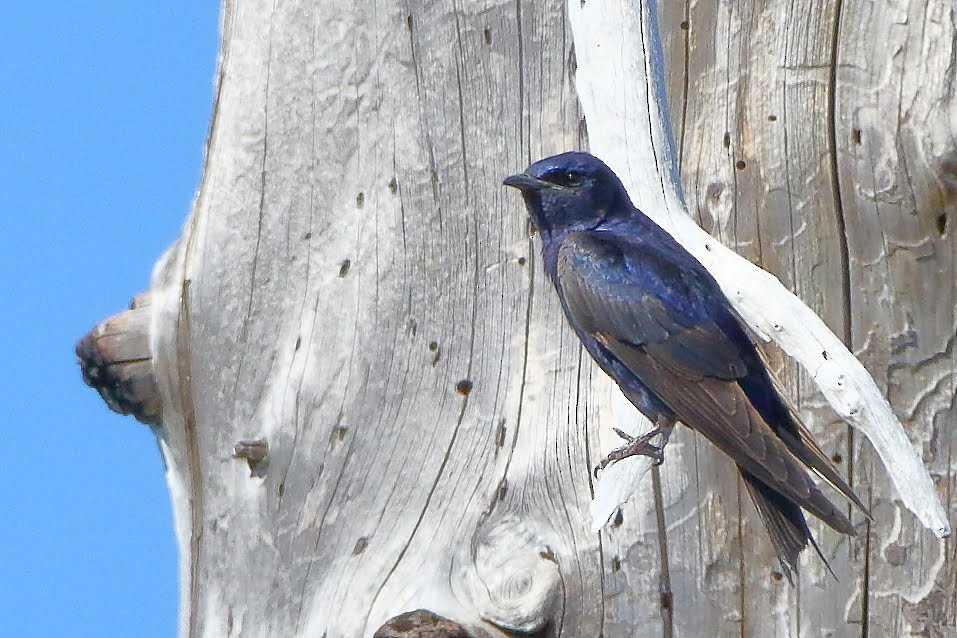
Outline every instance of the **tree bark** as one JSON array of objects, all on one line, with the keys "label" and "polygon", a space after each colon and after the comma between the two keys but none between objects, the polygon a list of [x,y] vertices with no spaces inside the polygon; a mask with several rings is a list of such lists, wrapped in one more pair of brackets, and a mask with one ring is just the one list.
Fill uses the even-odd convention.
[{"label": "tree bark", "polygon": [[[615,441],[609,426],[631,418],[610,381],[592,364],[563,320],[517,197],[502,190],[501,179],[542,156],[588,145],[584,116],[593,145],[618,170],[660,178],[660,213],[693,215],[714,237],[777,276],[858,353],[880,384],[929,468],[952,521],[954,418],[955,252],[947,221],[957,210],[957,153],[954,142],[955,9],[945,0],[916,1],[888,11],[863,0],[789,4],[762,2],[663,3],[659,9],[666,68],[643,67],[646,77],[665,72],[677,145],[672,173],[668,111],[654,94],[644,112],[652,129],[626,148],[605,142],[618,121],[592,115],[577,72],[609,51],[604,35],[573,45],[590,13],[627,3],[437,1],[404,3],[226,0],[216,98],[203,179],[183,235],[156,266],[150,292],[150,355],[163,418],[157,432],[166,461],[181,552],[181,636],[496,636],[905,635],[944,636],[955,630],[956,545],[937,539],[901,503],[868,444],[831,413],[809,376],[770,352],[805,418],[875,513],[854,541],[814,528],[839,581],[808,555],[795,589],[780,578],[772,549],[730,463],[697,435],[678,429],[662,466],[597,534],[591,530],[592,468]],[[635,86],[606,83],[591,105]],[[653,197],[632,174],[639,201]],[[651,6],[636,2],[630,8],[647,18]]]}]

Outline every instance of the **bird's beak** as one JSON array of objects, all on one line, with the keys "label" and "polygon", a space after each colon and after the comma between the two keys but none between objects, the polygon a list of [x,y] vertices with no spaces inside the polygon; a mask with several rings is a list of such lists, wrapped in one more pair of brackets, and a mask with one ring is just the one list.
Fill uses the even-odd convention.
[{"label": "bird's beak", "polygon": [[509,176],[504,179],[503,185],[512,187],[524,192],[527,190],[538,190],[543,188],[552,187],[550,183],[531,176],[525,173],[521,173]]}]

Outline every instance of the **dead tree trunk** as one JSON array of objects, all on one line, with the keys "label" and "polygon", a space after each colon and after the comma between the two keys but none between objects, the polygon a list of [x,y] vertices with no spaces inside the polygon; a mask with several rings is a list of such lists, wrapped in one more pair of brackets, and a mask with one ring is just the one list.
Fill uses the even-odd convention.
[{"label": "dead tree trunk", "polygon": [[[957,100],[955,81],[955,4],[946,0],[876,3],[866,0],[835,2],[662,3],[673,121],[680,148],[682,178],[691,210],[710,233],[777,276],[817,312],[853,348],[886,393],[930,469],[942,499],[949,504],[954,487],[955,307],[955,243],[947,221],[957,213]],[[767,579],[767,560],[753,560],[752,553],[767,548],[746,499],[722,460],[710,454],[692,468],[692,500],[716,498],[731,515],[725,525],[713,526],[699,514],[669,532],[669,544],[693,547],[688,573],[703,576],[672,576],[676,600],[700,601],[690,622],[720,628],[714,635],[794,635],[831,631],[841,635],[942,636],[955,632],[956,544],[937,540],[896,502],[896,494],[862,437],[841,426],[804,373],[782,362],[781,373],[826,450],[833,453],[876,518],[852,543],[825,532],[819,537],[841,582],[830,580],[815,560],[805,567],[798,589],[782,589]],[[672,520],[688,507],[675,504]],[[694,623],[682,626],[692,636]]]},{"label": "dead tree trunk", "polygon": [[[689,431],[675,434],[666,463],[601,534],[590,531],[591,469],[610,444],[614,391],[564,324],[519,203],[499,186],[503,176],[546,154],[589,146],[585,134],[617,122],[582,119],[571,23],[592,8],[582,0],[509,3],[437,1],[405,3],[226,0],[217,96],[203,179],[183,236],[156,266],[149,298],[149,342],[153,379],[142,379],[144,322],[122,317],[140,346],[109,350],[101,329],[83,347],[87,376],[115,406],[155,425],[167,463],[181,552],[181,636],[428,636],[540,634],[544,636],[947,635],[957,629],[955,544],[939,540],[903,508],[866,442],[835,418],[806,375],[776,358],[803,414],[876,514],[854,542],[819,530],[820,544],[841,580],[834,582],[810,556],[794,589],[777,574],[772,550],[729,462]],[[662,3],[659,13],[681,176],[689,209],[711,234],[779,277],[857,351],[890,398],[948,505],[954,485],[955,253],[947,218],[957,212],[955,10],[948,0],[879,7],[869,0],[780,3]],[[417,609],[427,613],[385,624],[388,618]]]}]

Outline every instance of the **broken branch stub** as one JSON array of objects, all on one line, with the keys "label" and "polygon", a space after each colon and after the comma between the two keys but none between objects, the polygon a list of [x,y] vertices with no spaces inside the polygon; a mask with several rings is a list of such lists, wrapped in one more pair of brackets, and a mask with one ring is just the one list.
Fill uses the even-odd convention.
[{"label": "broken branch stub", "polygon": [[149,344],[150,300],[148,292],[136,296],[131,304],[130,309],[111,316],[97,325],[77,343],[75,351],[85,383],[97,391],[111,410],[120,414],[129,415],[146,424],[155,426],[161,423],[161,404],[153,372]]}]

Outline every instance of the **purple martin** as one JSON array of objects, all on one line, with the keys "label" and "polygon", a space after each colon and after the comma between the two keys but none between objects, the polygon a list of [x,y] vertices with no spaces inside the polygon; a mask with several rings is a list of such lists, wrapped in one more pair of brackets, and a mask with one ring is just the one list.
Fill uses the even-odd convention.
[{"label": "purple martin", "polygon": [[503,183],[519,190],[541,239],[545,272],[556,288],[567,319],[592,357],[617,383],[627,398],[657,427],[641,438],[626,437],[627,444],[611,453],[598,468],[631,455],[649,455],[661,463],[661,450],[649,443],[653,436],[680,423],[701,433],[736,463],[787,576],[797,569],[797,556],[810,542],[819,553],[802,511],[806,510],[842,534],[855,535],[850,519],[820,491],[807,470],[825,480],[867,514],[863,505],[778,391],[762,359],[733,308],[710,273],[674,238],[633,205],[619,178],[601,160],[587,153],[570,152],[531,163],[525,172],[507,177]]}]

